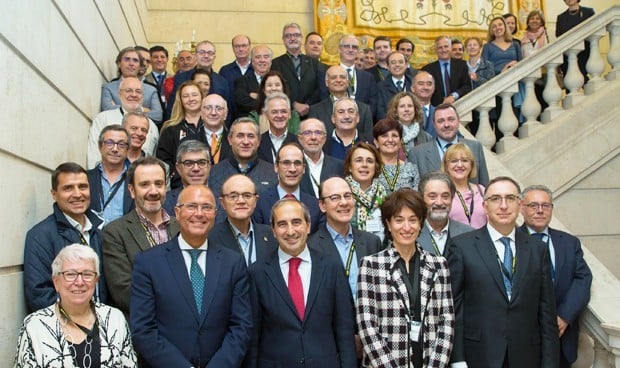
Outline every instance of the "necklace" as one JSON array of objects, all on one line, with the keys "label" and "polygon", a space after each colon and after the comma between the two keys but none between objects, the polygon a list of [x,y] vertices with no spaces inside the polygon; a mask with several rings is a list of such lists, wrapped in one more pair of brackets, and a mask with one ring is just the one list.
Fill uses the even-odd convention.
[{"label": "necklace", "polygon": [[[95,317],[92,329],[90,329],[75,322],[71,318],[59,302],[58,303],[58,310],[61,317],[60,324],[65,327],[70,323],[74,325],[86,335],[86,337],[84,341],[78,344],[73,343],[73,338],[70,333],[67,332],[65,339],[68,345],[68,348],[74,363],[77,367],[90,368],[93,366],[93,358],[95,357],[98,363],[99,359],[100,358],[93,355],[93,343],[98,337],[98,324],[93,304],[91,304],[91,309]],[[81,362],[77,361],[81,357]],[[77,352],[79,348],[80,353]]]}]

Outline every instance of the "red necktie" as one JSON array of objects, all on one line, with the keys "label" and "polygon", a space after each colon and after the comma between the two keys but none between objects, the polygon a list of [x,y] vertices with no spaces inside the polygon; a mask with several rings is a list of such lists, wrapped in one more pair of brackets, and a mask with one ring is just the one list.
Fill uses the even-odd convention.
[{"label": "red necktie", "polygon": [[301,258],[293,257],[289,261],[288,287],[291,297],[296,308],[299,316],[302,321],[305,314],[304,295],[303,288],[300,275],[299,276],[298,268],[301,262]]}]

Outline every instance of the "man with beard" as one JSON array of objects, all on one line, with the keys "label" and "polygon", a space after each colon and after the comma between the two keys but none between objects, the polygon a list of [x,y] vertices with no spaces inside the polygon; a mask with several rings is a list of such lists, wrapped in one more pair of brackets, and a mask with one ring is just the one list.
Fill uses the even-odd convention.
[{"label": "man with beard", "polygon": [[419,186],[419,191],[423,198],[428,210],[427,216],[418,238],[418,242],[423,249],[436,255],[440,255],[447,256],[446,242],[452,237],[474,230],[471,226],[449,219],[448,215],[451,209],[452,200],[456,190],[456,188],[447,173],[436,171],[431,171],[422,176]]},{"label": "man with beard", "polygon": [[129,303],[132,267],[135,255],[147,249],[165,242],[176,236],[179,230],[178,222],[162,208],[166,195],[166,173],[164,163],[153,156],[147,156],[133,162],[127,171],[127,178],[129,191],[135,202],[135,208],[131,212],[107,225],[103,231],[103,258],[104,272],[112,276],[106,280],[109,289],[110,305],[117,307],[127,316],[129,315]]}]

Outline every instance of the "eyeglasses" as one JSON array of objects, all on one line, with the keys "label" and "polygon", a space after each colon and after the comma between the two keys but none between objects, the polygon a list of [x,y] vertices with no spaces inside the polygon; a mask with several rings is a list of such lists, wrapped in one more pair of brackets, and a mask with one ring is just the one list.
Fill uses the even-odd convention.
[{"label": "eyeglasses", "polygon": [[291,168],[289,167],[293,166],[296,168],[302,167],[304,164],[304,162],[299,160],[292,161],[290,160],[279,160],[278,159],[277,164],[282,166],[286,168]]},{"label": "eyeglasses", "polygon": [[288,39],[295,38],[299,38],[303,35],[300,33],[287,33],[286,35],[285,33],[283,37]]},{"label": "eyeglasses", "polygon": [[215,207],[211,204],[207,204],[187,203],[180,203],[176,205],[178,206],[176,207],[184,207],[187,211],[191,213],[195,213],[199,211],[207,213],[211,213],[215,211]]},{"label": "eyeglasses", "polygon": [[97,272],[91,271],[86,271],[78,272],[74,270],[68,270],[66,271],[61,272],[57,273],[62,276],[65,281],[70,282],[74,282],[77,280],[78,276],[81,276],[83,281],[86,282],[90,282],[94,281],[97,276]]},{"label": "eyeglasses", "polygon": [[463,164],[467,164],[471,162],[469,159],[452,159],[448,160],[448,162],[453,165],[455,165],[459,163]]},{"label": "eyeglasses", "polygon": [[357,50],[359,49],[359,45],[348,44],[344,44],[340,46],[344,48],[345,49],[352,49]]},{"label": "eyeglasses", "polygon": [[110,139],[106,140],[101,143],[107,148],[110,149],[116,146],[120,149],[127,149],[129,145],[128,142],[124,141],[120,141],[116,142]]},{"label": "eyeglasses", "polygon": [[503,196],[499,195],[493,195],[489,197],[488,197],[484,200],[487,201],[493,204],[499,204],[504,200],[505,200],[507,204],[511,204],[516,203],[519,198],[519,196],[511,194]]},{"label": "eyeglasses", "polygon": [[236,202],[239,198],[241,198],[245,201],[249,201],[254,198],[256,197],[256,193],[244,192],[242,193],[232,192],[228,194],[222,194],[221,196],[226,199],[232,202]]},{"label": "eyeglasses", "polygon": [[139,58],[133,58],[125,56],[125,57],[122,58],[122,61],[127,62],[131,62],[138,63],[140,62]]},{"label": "eyeglasses", "polygon": [[143,94],[143,91],[140,89],[124,88],[126,89],[122,89],[121,91],[127,94],[130,94],[135,93],[141,95]]},{"label": "eyeglasses", "polygon": [[201,159],[199,160],[185,160],[180,162],[180,164],[182,164],[184,168],[189,169],[193,168],[197,164],[199,168],[203,168],[207,166],[210,162],[206,159]]},{"label": "eyeglasses", "polygon": [[334,194],[329,196],[325,196],[319,199],[324,200],[328,199],[331,203],[336,203],[340,202],[343,198],[347,201],[349,201],[353,200],[353,193],[351,192],[347,192],[343,194]]},{"label": "eyeglasses", "polygon": [[225,108],[221,106],[207,105],[206,106],[202,106],[202,109],[209,112],[214,110],[219,113],[225,111]]},{"label": "eyeglasses", "polygon": [[207,51],[205,50],[200,50],[196,52],[197,54],[202,56],[206,55],[211,56],[215,56],[216,52],[212,50]]},{"label": "eyeglasses", "polygon": [[317,130],[306,130],[302,132],[300,132],[297,134],[306,138],[307,138],[313,135],[320,137],[327,135],[325,131]]},{"label": "eyeglasses", "polygon": [[544,203],[530,202],[532,203],[524,204],[524,205],[533,211],[537,211],[540,207],[544,211],[548,211],[552,209],[553,209],[554,206],[553,203]]}]

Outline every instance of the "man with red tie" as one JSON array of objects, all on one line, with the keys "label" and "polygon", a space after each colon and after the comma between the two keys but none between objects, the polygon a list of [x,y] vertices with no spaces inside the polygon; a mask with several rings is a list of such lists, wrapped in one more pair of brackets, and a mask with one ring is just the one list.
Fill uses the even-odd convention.
[{"label": "man with red tie", "polygon": [[247,359],[250,367],[285,367],[308,366],[342,368],[357,368],[354,341],[354,325],[352,297],[339,258],[325,255],[317,250],[308,248],[306,243],[310,227],[310,215],[305,205],[294,199],[281,199],[274,205],[271,216],[271,226],[280,248],[262,261],[258,261],[249,267],[254,325],[252,340]]}]

